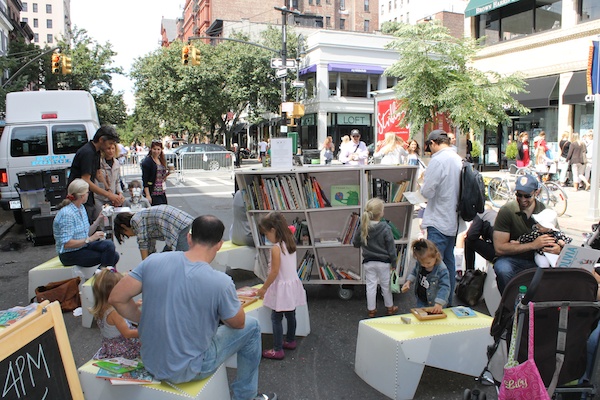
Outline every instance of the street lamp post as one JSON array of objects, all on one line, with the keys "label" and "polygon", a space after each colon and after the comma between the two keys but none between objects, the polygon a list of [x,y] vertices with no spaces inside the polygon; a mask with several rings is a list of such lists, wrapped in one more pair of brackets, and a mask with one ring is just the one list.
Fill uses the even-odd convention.
[{"label": "street lamp post", "polygon": [[[282,7],[274,7],[274,9],[281,11],[282,15],[282,46],[281,50],[282,68],[287,69],[287,15],[289,14],[300,15],[301,13],[295,10],[290,10],[284,6]],[[282,78],[281,86],[282,96],[282,103],[286,102],[287,98],[286,89],[286,77],[285,74]]]}]

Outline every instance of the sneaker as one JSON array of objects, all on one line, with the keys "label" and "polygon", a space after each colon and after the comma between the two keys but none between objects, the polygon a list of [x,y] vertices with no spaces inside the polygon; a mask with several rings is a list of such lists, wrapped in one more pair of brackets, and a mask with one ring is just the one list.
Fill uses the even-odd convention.
[{"label": "sneaker", "polygon": [[276,394],[274,393],[260,393],[252,400],[277,400],[278,398]]},{"label": "sneaker", "polygon": [[283,348],[285,349],[292,350],[296,349],[297,345],[297,343],[295,340],[290,342],[284,341],[283,344]]},{"label": "sneaker", "polygon": [[283,359],[285,354],[284,353],[283,349],[278,351],[273,350],[275,349],[272,349],[268,350],[264,350],[261,355],[265,358],[271,359],[275,359],[279,360]]}]

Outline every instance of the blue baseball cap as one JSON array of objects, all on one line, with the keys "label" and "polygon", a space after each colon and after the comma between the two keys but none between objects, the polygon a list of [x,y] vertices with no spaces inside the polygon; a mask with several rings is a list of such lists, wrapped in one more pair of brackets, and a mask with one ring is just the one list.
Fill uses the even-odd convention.
[{"label": "blue baseball cap", "polygon": [[539,184],[537,178],[532,175],[526,174],[525,175],[518,177],[516,183],[516,191],[521,191],[527,193],[531,193],[539,188]]}]

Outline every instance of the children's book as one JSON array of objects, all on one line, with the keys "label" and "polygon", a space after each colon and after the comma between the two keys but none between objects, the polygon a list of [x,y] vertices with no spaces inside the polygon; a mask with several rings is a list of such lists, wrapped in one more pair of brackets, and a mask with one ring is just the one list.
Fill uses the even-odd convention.
[{"label": "children's book", "polygon": [[121,374],[135,370],[143,367],[142,363],[136,360],[131,360],[120,357],[116,358],[98,360],[92,364],[111,373],[117,374]]},{"label": "children's book", "polygon": [[105,379],[109,380],[113,384],[118,384],[122,385],[129,384],[157,384],[161,382],[156,380],[155,380],[149,372],[145,368],[141,368],[131,371],[119,374],[110,372],[100,367],[96,375],[97,378]]},{"label": "children's book", "polygon": [[417,319],[421,320],[425,320],[440,319],[447,318],[447,315],[445,313],[437,314],[433,314],[431,311],[432,307],[425,307],[421,308],[411,308],[411,312]]},{"label": "children's book", "polygon": [[25,307],[20,306],[16,306],[6,310],[0,310],[0,326],[9,326],[13,324],[22,318],[31,313],[35,311],[38,305],[37,303],[33,303]]},{"label": "children's book", "polygon": [[253,297],[257,296],[258,290],[257,288],[252,287],[248,286],[244,286],[244,287],[239,288],[236,290],[238,297],[240,296],[249,297]]},{"label": "children's book", "polygon": [[600,258],[600,250],[568,244],[563,247],[563,248],[556,262],[555,266],[559,268],[582,268],[592,272],[596,264]]},{"label": "children's book", "polygon": [[451,309],[455,315],[459,318],[463,318],[474,317],[476,316],[476,314],[471,308],[464,306],[459,306],[457,307],[452,307]]},{"label": "children's book", "polygon": [[331,192],[330,201],[332,206],[354,206],[359,205],[360,199],[359,201],[360,185],[331,185]]}]

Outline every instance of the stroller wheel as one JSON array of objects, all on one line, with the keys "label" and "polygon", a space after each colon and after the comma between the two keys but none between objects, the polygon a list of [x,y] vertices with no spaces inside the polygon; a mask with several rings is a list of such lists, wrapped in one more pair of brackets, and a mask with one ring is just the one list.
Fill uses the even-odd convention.
[{"label": "stroller wheel", "polygon": [[463,400],[470,400],[471,398],[471,390],[469,389],[465,389],[465,390],[463,394]]},{"label": "stroller wheel", "polygon": [[466,388],[463,394],[463,400],[486,400],[487,397],[485,393],[480,392],[480,390],[476,389],[471,390]]}]

